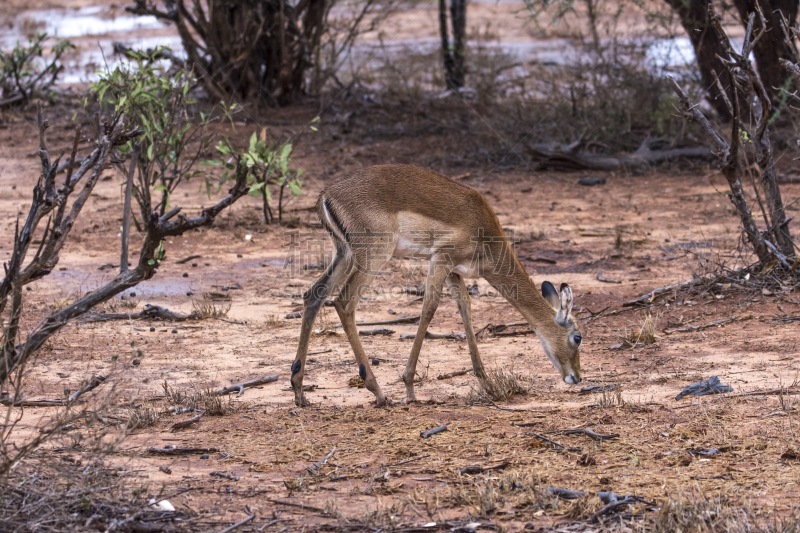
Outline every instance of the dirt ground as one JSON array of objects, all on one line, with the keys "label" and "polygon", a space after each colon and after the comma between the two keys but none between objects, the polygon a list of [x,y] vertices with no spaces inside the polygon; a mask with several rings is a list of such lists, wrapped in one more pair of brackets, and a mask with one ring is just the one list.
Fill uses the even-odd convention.
[{"label": "dirt ground", "polygon": [[[138,311],[150,303],[188,314],[201,301],[229,309],[225,318],[176,323],[136,320],[71,324],[49,342],[28,369],[26,397],[58,397],[96,375],[110,376],[94,401],[111,402],[111,427],[116,432],[133,413],[158,410],[155,424],[131,431],[106,457],[152,498],[168,500],[183,518],[169,526],[200,531],[218,529],[254,515],[239,531],[395,529],[405,531],[502,529],[577,530],[610,527],[651,529],[683,514],[723,529],[790,522],[797,512],[800,436],[796,396],[773,392],[797,384],[800,302],[793,292],[721,285],[701,292],[669,294],[645,308],[623,304],[649,291],[742,260],[736,253],[740,231],[721,176],[713,171],[590,174],[607,178],[606,184],[587,188],[576,183],[587,175],[436,164],[457,159],[435,152],[444,142],[435,132],[416,138],[372,138],[323,117],[320,133],[297,145],[294,162],[305,169],[304,195],[290,201],[287,226],[264,226],[257,202],[245,198],[212,226],[169,241],[159,274],[105,306],[107,311]],[[350,386],[358,372],[334,310],[323,308],[311,346],[306,379],[311,407],[296,408],[288,380],[298,336],[302,292],[313,282],[332,250],[311,209],[327,179],[361,166],[388,162],[428,164],[483,193],[515,240],[517,253],[535,282],[570,283],[584,340],[582,352],[583,383],[565,386],[532,335],[485,334],[478,343],[487,369],[514,372],[530,391],[498,404],[481,401],[477,379],[470,373],[447,378],[446,374],[470,368],[466,342],[426,339],[418,367],[417,404],[405,405],[401,375],[411,344],[399,336],[416,332],[416,325],[390,325],[391,335],[362,338],[379,381],[393,404],[377,409],[368,390]],[[91,198],[53,275],[32,284],[26,295],[29,328],[45,313],[112,279],[118,262],[122,180],[111,170]],[[31,189],[39,173],[34,112],[6,114],[0,124],[0,260],[9,258],[16,218],[27,213]],[[423,281],[423,265],[396,259],[360,303],[358,320],[377,321],[420,314],[421,298],[404,290]],[[206,416],[183,430],[170,429],[193,415],[164,412],[164,383],[175,393],[213,389],[271,374],[280,379],[231,399],[225,416]],[[523,319],[482,280],[478,280],[472,313],[477,327],[516,323]],[[309,106],[274,112],[240,127],[240,135],[264,125],[280,135],[302,127],[317,111]],[[49,447],[54,461],[82,461],[82,428],[77,427]],[[690,383],[716,375],[733,393],[675,400],[675,395]],[[55,108],[48,137],[53,154],[70,145],[69,109]],[[430,329],[438,334],[463,331],[454,301],[444,299]],[[53,408],[25,408],[17,430],[29,436],[49,418]],[[627,347],[622,340],[639,330],[648,316],[656,323],[656,343]],[[642,499],[600,516],[599,490]],[[210,202],[198,188],[191,185],[178,200],[188,213]],[[146,449],[170,445],[214,449],[206,453],[161,457]],[[782,189],[792,217],[797,213],[800,184],[785,184]],[[556,499],[548,487],[587,492],[578,500]],[[562,432],[577,427],[616,437],[603,440]],[[445,423],[447,430],[424,440],[419,433]],[[614,385],[616,390],[588,393],[584,387]]]}]

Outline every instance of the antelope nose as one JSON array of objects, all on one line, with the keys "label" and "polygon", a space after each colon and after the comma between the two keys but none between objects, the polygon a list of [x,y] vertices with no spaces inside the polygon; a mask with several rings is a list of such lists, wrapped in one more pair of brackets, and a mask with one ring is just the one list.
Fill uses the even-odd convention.
[{"label": "antelope nose", "polygon": [[564,377],[565,384],[566,383],[571,385],[575,385],[577,384],[581,381],[581,377],[577,374],[575,373],[571,373]]}]

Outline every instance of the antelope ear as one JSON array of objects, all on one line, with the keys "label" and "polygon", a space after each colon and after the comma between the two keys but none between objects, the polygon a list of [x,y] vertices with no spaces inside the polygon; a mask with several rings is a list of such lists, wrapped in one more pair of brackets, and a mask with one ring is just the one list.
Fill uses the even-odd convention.
[{"label": "antelope ear", "polygon": [[542,294],[545,299],[550,305],[554,309],[558,311],[560,306],[559,295],[552,283],[548,281],[544,281],[541,286]]},{"label": "antelope ear", "polygon": [[573,305],[573,294],[571,288],[566,283],[562,283],[560,287],[560,305],[557,309],[557,321],[564,322],[571,316]]}]

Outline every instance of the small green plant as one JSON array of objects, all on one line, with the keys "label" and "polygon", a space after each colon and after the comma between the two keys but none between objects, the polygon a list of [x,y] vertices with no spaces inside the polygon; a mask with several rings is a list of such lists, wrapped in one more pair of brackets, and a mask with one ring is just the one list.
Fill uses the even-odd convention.
[{"label": "small green plant", "polygon": [[[157,59],[164,55],[164,47],[146,53],[131,51],[127,53],[128,61],[110,72],[101,74],[100,79],[90,87],[101,107],[111,108],[116,117],[124,115],[129,122],[142,130],[141,149],[135,150],[132,141],[120,149],[123,156],[136,154],[138,177],[134,182],[133,195],[140,206],[142,216],[147,217],[153,212],[163,215],[170,210],[170,198],[179,185],[201,173],[195,166],[212,144],[214,137],[209,127],[220,116],[195,110],[197,103],[191,92],[197,82],[193,72],[180,68],[170,68]],[[222,116],[228,116],[234,108],[222,106]],[[211,185],[207,177],[206,187],[210,194]],[[152,200],[154,194],[158,199]]]},{"label": "small green plant", "polygon": [[24,105],[36,97],[48,97],[50,89],[56,81],[63,67],[60,61],[64,54],[75,47],[67,40],[61,40],[55,43],[50,49],[49,57],[45,58],[45,43],[48,38],[47,33],[38,33],[30,37],[27,44],[18,44],[10,51],[0,50],[0,107],[15,105]]},{"label": "small green plant", "polygon": [[[280,142],[268,138],[266,128],[262,128],[260,133],[252,132],[246,150],[238,151],[227,138],[220,141],[215,148],[225,160],[210,161],[209,164],[223,165],[225,167],[224,180],[235,174],[239,159],[248,169],[247,177],[250,195],[262,197],[262,206],[265,222],[270,225],[275,219],[270,203],[273,197],[273,189],[277,187],[278,200],[277,205],[278,211],[277,222],[283,223],[283,205],[286,188],[293,195],[301,195],[303,169],[290,169],[290,158],[294,147],[291,141]],[[316,132],[316,126],[312,123],[311,130]]]}]

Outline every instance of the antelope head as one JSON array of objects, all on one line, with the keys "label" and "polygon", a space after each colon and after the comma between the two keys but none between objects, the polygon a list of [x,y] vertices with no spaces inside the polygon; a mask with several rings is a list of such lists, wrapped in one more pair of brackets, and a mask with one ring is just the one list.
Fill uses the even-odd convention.
[{"label": "antelope head", "polygon": [[582,336],[572,315],[573,301],[572,291],[566,283],[562,284],[558,292],[550,281],[544,281],[541,288],[543,297],[555,312],[552,321],[545,321],[536,332],[546,354],[552,363],[560,373],[563,379],[568,384],[573,385],[581,382],[579,348],[582,340]]}]

